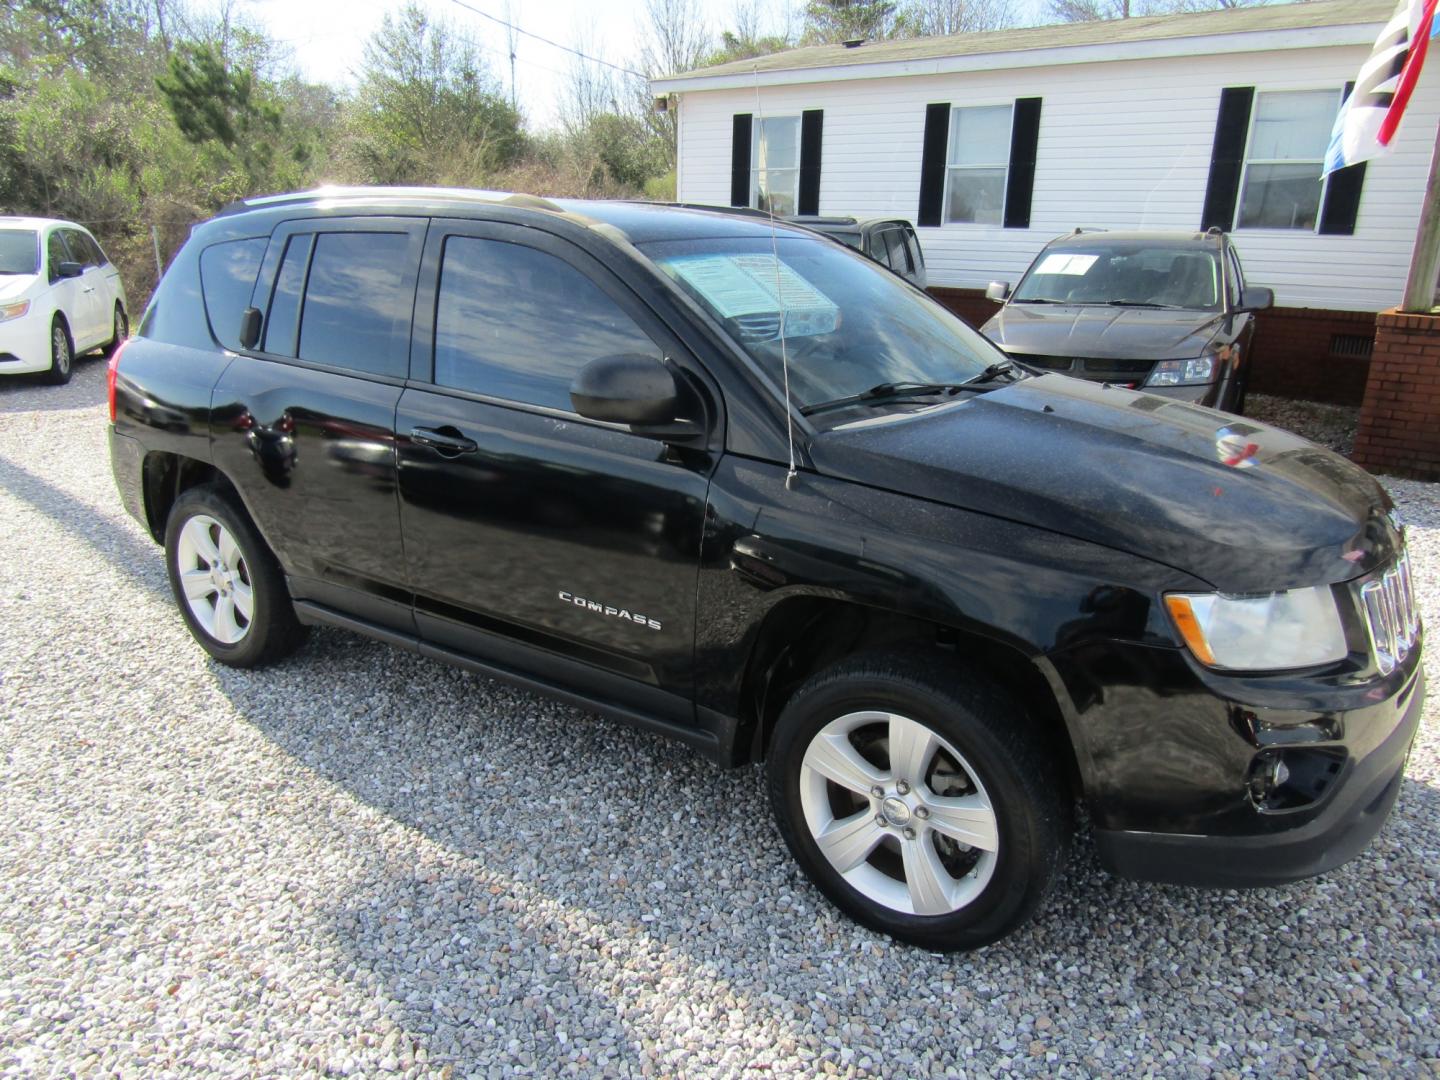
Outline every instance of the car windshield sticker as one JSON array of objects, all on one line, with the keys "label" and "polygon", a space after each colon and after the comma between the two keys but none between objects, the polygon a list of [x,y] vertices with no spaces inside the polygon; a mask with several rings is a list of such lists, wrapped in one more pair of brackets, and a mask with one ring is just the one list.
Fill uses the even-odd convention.
[{"label": "car windshield sticker", "polygon": [[1085,274],[1096,261],[1099,256],[1092,254],[1078,254],[1054,253],[1047,256],[1037,269],[1036,274],[1060,274],[1081,276]]},{"label": "car windshield sticker", "polygon": [[786,335],[790,337],[810,336],[834,332],[839,321],[837,306],[787,264],[772,256],[761,254],[703,254],[677,257],[669,261],[675,272],[700,294],[724,319],[737,321],[746,337],[752,340],[773,338],[779,335],[778,310],[783,303]]}]

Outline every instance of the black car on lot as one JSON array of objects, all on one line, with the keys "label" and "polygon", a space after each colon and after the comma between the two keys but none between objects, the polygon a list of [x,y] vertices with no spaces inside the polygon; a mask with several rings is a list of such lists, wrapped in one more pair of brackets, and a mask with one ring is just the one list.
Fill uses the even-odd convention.
[{"label": "black car on lot", "polygon": [[[970,948],[1003,936],[1035,912],[1063,863],[1077,801],[1088,808],[1103,861],[1121,874],[1194,884],[1272,884],[1323,872],[1358,854],[1388,816],[1422,707],[1421,639],[1402,530],[1377,482],[1342,458],[1289,434],[1148,394],[1020,369],[936,302],[854,252],[803,229],[716,212],[421,189],[333,189],[241,203],[196,228],[162,279],[138,331],[110,365],[111,457],[123,504],[162,545],[178,608],[198,642],[222,664],[257,667],[297,649],[309,624],[346,628],[672,736],[726,767],[764,761],[779,831],[818,888],[864,924],[931,948]],[[667,819],[685,795],[658,791]]]},{"label": "black car on lot", "polygon": [[1145,390],[1168,397],[1236,412],[1242,411],[1254,332],[1254,312],[1271,307],[1274,293],[1265,287],[1246,284],[1237,251],[1227,234],[1217,229],[1201,233],[1077,231],[1050,242],[1035,259],[1014,291],[1004,282],[991,283],[986,295],[1004,306],[981,330],[1011,357],[1034,368]]},{"label": "black car on lot", "polygon": [[830,236],[863,253],[923,289],[926,285],[925,265],[917,234],[908,220],[896,218],[867,218],[844,215],[794,215],[783,220]]}]

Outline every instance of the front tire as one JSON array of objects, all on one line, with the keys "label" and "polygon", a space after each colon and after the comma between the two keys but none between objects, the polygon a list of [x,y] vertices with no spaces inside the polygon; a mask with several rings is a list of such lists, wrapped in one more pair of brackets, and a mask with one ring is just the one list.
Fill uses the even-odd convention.
[{"label": "front tire", "polygon": [[297,619],[279,565],[246,516],[219,486],[205,485],[189,489],[178,498],[168,519],[165,542],[168,575],[178,606],[193,637],[217,660],[231,667],[250,668],[270,664],[294,652],[305,641],[306,629]]},{"label": "front tire", "polygon": [[57,315],[52,320],[50,340],[51,366],[43,375],[45,381],[54,385],[62,385],[69,382],[72,374],[74,361],[74,348],[67,324],[61,316]]},{"label": "front tire", "polygon": [[1060,868],[1071,833],[1070,804],[1058,766],[1017,701],[978,674],[942,672],[909,656],[879,655],[848,660],[812,678],[789,700],[777,724],[768,762],[770,798],[782,834],[801,867],[828,898],[858,922],[903,941],[935,950],[973,949],[994,941],[1026,922],[1041,905]]}]

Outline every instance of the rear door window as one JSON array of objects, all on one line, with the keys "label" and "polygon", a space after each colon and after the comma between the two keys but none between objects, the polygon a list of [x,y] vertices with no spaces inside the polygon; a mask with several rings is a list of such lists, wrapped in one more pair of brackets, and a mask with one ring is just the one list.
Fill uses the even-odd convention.
[{"label": "rear door window", "polygon": [[403,377],[406,373],[416,271],[411,235],[404,232],[316,232],[300,320],[298,357],[306,361],[391,377]]},{"label": "rear door window", "polygon": [[212,244],[201,253],[200,268],[205,308],[213,336],[224,347],[233,350],[241,348],[239,333],[242,314],[249,305],[256,279],[269,239],[261,237]]},{"label": "rear door window", "polygon": [[274,354],[292,357],[296,355],[301,301],[304,291],[314,234],[295,234],[288,239],[268,312],[264,321],[264,334],[263,349]]},{"label": "rear door window", "polygon": [[54,230],[47,239],[47,251],[48,275],[51,283],[59,279],[59,263],[74,260],[66,245],[65,240],[60,230]]},{"label": "rear door window", "polygon": [[625,353],[661,356],[661,351],[618,303],[581,271],[556,255],[511,242],[453,235],[445,240],[436,311],[434,383],[520,403],[573,412],[568,386],[581,367],[598,357]]},{"label": "rear door window", "polygon": [[67,229],[64,232],[66,244],[72,255],[73,260],[87,267],[100,265],[98,259],[88,243],[85,235],[77,230]]}]

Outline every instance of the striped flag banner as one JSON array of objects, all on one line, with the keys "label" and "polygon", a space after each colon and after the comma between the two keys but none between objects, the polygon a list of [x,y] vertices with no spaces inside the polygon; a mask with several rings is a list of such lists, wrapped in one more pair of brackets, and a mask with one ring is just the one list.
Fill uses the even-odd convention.
[{"label": "striped flag banner", "polygon": [[1388,150],[1420,74],[1431,37],[1440,31],[1436,18],[1437,0],[1401,0],[1380,35],[1370,56],[1360,70],[1353,90],[1343,103],[1335,123],[1325,161],[1324,174],[1378,156]]}]

